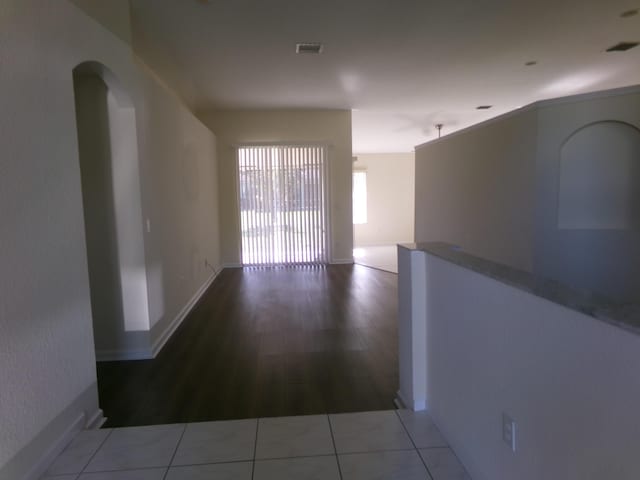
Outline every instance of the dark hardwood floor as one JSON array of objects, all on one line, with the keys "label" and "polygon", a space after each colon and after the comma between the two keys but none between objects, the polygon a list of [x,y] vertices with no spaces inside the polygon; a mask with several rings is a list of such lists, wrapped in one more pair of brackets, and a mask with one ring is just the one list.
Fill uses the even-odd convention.
[{"label": "dark hardwood floor", "polygon": [[100,403],[108,419],[107,426],[123,426],[245,418],[391,409],[398,385],[397,332],[397,275],[358,265],[333,265],[324,267],[261,268],[227,269],[222,271],[198,304],[155,359],[146,361],[101,362],[97,365]]}]

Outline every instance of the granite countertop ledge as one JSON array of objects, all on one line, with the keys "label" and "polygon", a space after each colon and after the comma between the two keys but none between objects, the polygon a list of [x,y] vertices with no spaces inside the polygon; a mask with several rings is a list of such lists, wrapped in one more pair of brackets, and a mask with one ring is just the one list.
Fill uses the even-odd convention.
[{"label": "granite countertop ledge", "polygon": [[640,304],[623,304],[615,302],[602,295],[587,291],[583,291],[572,288],[560,282],[538,276],[531,273],[475,256],[465,252],[453,245],[441,242],[399,244],[398,246],[405,249],[425,252],[462,267],[468,269],[547,300],[640,335]]}]

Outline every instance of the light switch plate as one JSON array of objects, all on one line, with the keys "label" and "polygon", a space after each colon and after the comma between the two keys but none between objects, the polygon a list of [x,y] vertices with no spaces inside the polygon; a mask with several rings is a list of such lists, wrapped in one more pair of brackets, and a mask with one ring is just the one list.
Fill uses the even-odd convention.
[{"label": "light switch plate", "polygon": [[503,412],[502,417],[502,436],[503,440],[511,449],[514,453],[516,450],[516,423],[510,416]]}]

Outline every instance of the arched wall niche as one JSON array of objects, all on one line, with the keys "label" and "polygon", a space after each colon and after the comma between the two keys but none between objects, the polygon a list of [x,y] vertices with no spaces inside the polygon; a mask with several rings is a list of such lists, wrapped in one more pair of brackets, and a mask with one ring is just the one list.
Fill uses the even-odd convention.
[{"label": "arched wall niche", "polygon": [[146,268],[144,250],[144,239],[135,108],[130,95],[110,69],[98,62],[86,61],[73,68],[73,75],[86,240],[96,355],[98,360],[150,358],[148,297]]},{"label": "arched wall niche", "polygon": [[572,133],[562,145],[560,153],[559,185],[558,194],[558,228],[564,230],[627,230],[640,228],[640,130],[631,124],[618,121],[609,120],[597,122],[584,126]]}]

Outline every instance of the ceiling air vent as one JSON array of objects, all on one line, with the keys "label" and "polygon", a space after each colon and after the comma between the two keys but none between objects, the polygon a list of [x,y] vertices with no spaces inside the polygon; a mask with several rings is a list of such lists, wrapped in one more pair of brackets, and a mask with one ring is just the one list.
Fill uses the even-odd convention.
[{"label": "ceiling air vent", "polygon": [[301,54],[305,53],[306,54],[318,54],[322,53],[323,47],[322,43],[296,43],[296,53]]},{"label": "ceiling air vent", "polygon": [[633,10],[628,10],[620,14],[620,17],[625,18],[629,18],[638,15],[639,11],[639,9],[631,9]]},{"label": "ceiling air vent", "polygon": [[621,52],[626,51],[635,47],[639,45],[639,42],[621,42],[611,47],[606,50],[608,52]]}]

